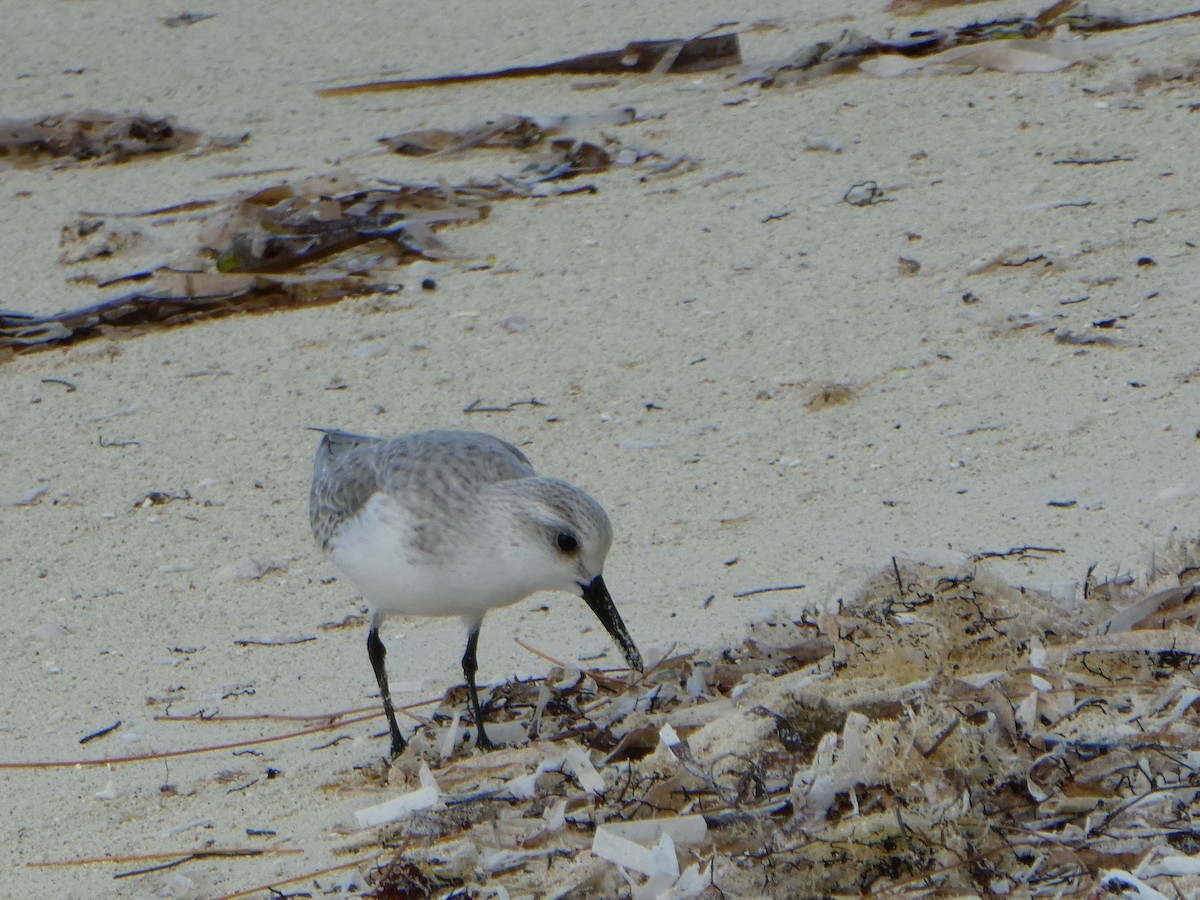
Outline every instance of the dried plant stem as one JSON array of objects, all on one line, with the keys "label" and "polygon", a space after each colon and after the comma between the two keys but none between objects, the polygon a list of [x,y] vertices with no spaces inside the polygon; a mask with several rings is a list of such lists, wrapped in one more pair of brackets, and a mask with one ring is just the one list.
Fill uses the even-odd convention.
[{"label": "dried plant stem", "polygon": [[106,863],[121,863],[140,862],[184,858],[199,859],[207,857],[232,857],[278,855],[293,855],[304,854],[301,848],[203,848],[192,850],[181,850],[173,852],[152,852],[132,854],[112,854],[103,856],[55,860],[33,861],[26,864],[30,867],[67,867]]},{"label": "dried plant stem", "polygon": [[271,891],[273,895],[278,895],[277,889],[284,886],[311,879],[328,874],[374,863],[375,857],[362,857],[349,862],[306,873],[283,880],[247,889],[215,898],[215,900],[236,900],[259,893]]},{"label": "dried plant stem", "polygon": [[134,756],[73,760],[18,762],[0,762],[0,770],[65,768],[79,766],[100,766],[151,761],[248,747],[303,737],[376,718],[383,714],[381,710],[375,713],[285,734],[208,746]]}]

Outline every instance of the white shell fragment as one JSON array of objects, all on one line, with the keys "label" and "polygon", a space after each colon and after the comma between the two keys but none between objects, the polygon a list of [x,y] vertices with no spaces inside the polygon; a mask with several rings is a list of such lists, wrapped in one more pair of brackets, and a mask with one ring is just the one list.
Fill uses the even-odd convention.
[{"label": "white shell fragment", "polygon": [[212,577],[213,582],[217,584],[239,582],[246,582],[258,580],[270,571],[281,568],[274,563],[261,561],[248,558],[243,558],[228,563],[221,567]]},{"label": "white shell fragment", "polygon": [[572,746],[567,752],[562,763],[562,771],[572,775],[584,789],[594,794],[601,794],[605,788],[605,783],[603,778],[595,768],[585,752],[579,746]]},{"label": "white shell fragment", "polygon": [[664,834],[669,835],[676,846],[682,848],[692,847],[703,843],[708,833],[708,827],[704,815],[694,814],[692,815],[666,817],[618,822],[610,822],[601,827],[614,835],[647,846],[655,842]]},{"label": "white shell fragment", "polygon": [[565,827],[566,819],[566,808],[567,802],[565,798],[559,798],[545,809],[543,816],[544,830],[548,833],[555,833],[561,830]]},{"label": "white shell fragment", "polygon": [[419,776],[422,783],[422,787],[380,804],[356,811],[355,818],[359,828],[368,828],[393,822],[408,817],[414,812],[434,807],[441,800],[441,793],[433,776],[427,765],[423,764]]},{"label": "white shell fragment", "polygon": [[596,831],[591,852],[601,858],[625,868],[647,876],[668,875],[673,879],[680,875],[673,841],[668,833],[663,832],[653,846],[649,847],[620,836],[610,827],[602,826]]},{"label": "white shell fragment", "polygon": [[811,152],[818,152],[822,151],[837,154],[843,153],[843,144],[839,141],[827,135],[814,135],[805,139],[805,150]]},{"label": "white shell fragment", "polygon": [[442,739],[439,743],[439,756],[444,761],[448,759],[454,752],[460,733],[461,717],[461,713],[456,712],[453,717],[449,725],[445,730]]},{"label": "white shell fragment", "polygon": [[1117,888],[1123,896],[1137,898],[1137,900],[1170,900],[1166,895],[1156,890],[1142,880],[1127,872],[1116,870],[1106,870],[1101,873],[1101,885],[1106,888],[1113,887]]},{"label": "white shell fragment", "polygon": [[681,898],[697,896],[710,884],[710,876],[700,874],[699,867],[693,864],[680,876],[676,847],[685,848],[702,844],[708,837],[707,823],[702,815],[683,816],[609,823],[599,827],[594,838],[592,853],[627,870],[647,876],[650,880],[634,891],[633,896],[638,900],[664,897]]},{"label": "white shell fragment", "polygon": [[511,721],[507,722],[487,723],[486,727],[489,738],[497,744],[517,746],[526,744],[529,739],[528,727],[525,721]]},{"label": "white shell fragment", "polygon": [[498,794],[515,800],[530,800],[537,796],[537,780],[546,772],[562,772],[572,777],[587,791],[594,794],[600,794],[605,788],[605,781],[583,750],[577,746],[573,746],[564,753],[551,755],[540,760],[533,771],[508,779]]},{"label": "white shell fragment", "polygon": [[619,152],[615,160],[615,164],[619,166],[627,166],[632,165],[638,161],[639,155],[637,150],[631,147],[624,147]]}]

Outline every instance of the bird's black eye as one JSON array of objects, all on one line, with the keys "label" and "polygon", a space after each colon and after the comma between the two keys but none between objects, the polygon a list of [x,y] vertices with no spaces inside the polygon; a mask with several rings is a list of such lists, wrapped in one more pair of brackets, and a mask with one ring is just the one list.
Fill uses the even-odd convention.
[{"label": "bird's black eye", "polygon": [[571,554],[576,552],[579,546],[577,538],[570,532],[565,531],[559,533],[556,538],[558,549],[564,553]]}]

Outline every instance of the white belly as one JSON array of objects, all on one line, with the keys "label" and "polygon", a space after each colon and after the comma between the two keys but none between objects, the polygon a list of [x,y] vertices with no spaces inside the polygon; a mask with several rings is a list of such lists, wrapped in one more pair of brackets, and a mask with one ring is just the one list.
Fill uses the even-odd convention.
[{"label": "white belly", "polygon": [[359,590],[373,611],[381,615],[480,616],[489,609],[513,603],[530,593],[507,576],[505,564],[478,547],[462,547],[434,555],[414,551],[411,546],[412,529],[404,510],[387,496],[377,495],[371,499],[357,518],[343,527],[332,542],[332,555],[335,562]]}]

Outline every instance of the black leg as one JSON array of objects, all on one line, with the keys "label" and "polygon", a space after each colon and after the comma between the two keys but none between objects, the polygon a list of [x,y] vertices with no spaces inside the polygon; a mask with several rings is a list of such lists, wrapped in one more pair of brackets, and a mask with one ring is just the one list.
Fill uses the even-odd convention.
[{"label": "black leg", "polygon": [[395,757],[400,755],[405,747],[405,742],[401,736],[396,719],[390,694],[385,666],[386,649],[378,633],[378,624],[373,622],[368,633],[367,643],[368,653],[380,691],[391,734],[391,755]]},{"label": "black leg", "polygon": [[482,711],[478,696],[475,678],[477,670],[477,648],[481,621],[473,623],[470,627],[467,645],[462,661],[462,665],[467,684],[472,710],[478,730],[477,746],[485,750],[495,749],[495,746],[487,736],[484,727]]}]

